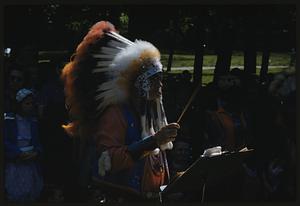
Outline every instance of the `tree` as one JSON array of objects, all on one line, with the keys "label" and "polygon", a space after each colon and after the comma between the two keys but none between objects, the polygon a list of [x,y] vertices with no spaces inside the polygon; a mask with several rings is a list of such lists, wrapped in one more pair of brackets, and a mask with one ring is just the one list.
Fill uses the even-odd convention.
[{"label": "tree", "polygon": [[233,19],[234,9],[229,7],[225,7],[223,8],[218,8],[217,13],[218,11],[218,23],[216,33],[217,37],[216,42],[217,40],[216,50],[217,56],[217,60],[214,73],[214,79],[221,75],[222,75],[230,71],[231,62],[231,58],[232,54],[234,41],[235,37],[234,29],[234,21]]},{"label": "tree", "polygon": [[204,23],[206,19],[207,11],[206,11],[202,9],[200,12],[201,15],[195,17],[195,27],[194,31],[195,39],[195,43],[194,48],[195,52],[194,69],[193,82],[195,86],[199,84],[202,84],[202,78],[203,64],[204,50],[204,46],[206,38],[205,31],[205,27]]}]

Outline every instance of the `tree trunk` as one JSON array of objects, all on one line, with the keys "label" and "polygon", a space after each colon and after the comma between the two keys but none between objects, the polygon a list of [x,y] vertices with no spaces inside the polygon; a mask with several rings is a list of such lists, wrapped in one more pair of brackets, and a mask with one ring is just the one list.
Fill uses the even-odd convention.
[{"label": "tree trunk", "polygon": [[195,50],[194,70],[193,78],[193,82],[195,86],[199,84],[203,85],[202,84],[203,62],[204,50],[202,44],[198,43],[200,44],[197,44],[197,48]]},{"label": "tree trunk", "polygon": [[260,73],[260,80],[262,83],[265,79],[266,81],[266,78],[268,70],[269,61],[270,53],[269,49],[265,48],[262,55],[262,63]]},{"label": "tree trunk", "polygon": [[202,45],[206,44],[206,40],[205,22],[209,21],[207,20],[208,11],[204,9],[198,10],[199,9],[194,10],[194,12],[195,16],[196,14],[195,20],[194,39],[194,46],[195,55],[194,64],[193,83],[195,87],[199,84],[202,85],[203,64],[204,54],[204,46]]},{"label": "tree trunk", "polygon": [[177,34],[179,31],[179,15],[176,15],[178,13],[174,13],[176,11],[173,11],[172,15],[173,14],[174,15],[173,18],[174,22],[170,31],[169,46],[169,55],[167,67],[167,71],[171,71],[172,64],[173,60],[174,51],[176,46]]},{"label": "tree trunk", "polygon": [[[271,50],[270,45],[272,45],[271,40],[272,33],[271,30],[271,18],[269,15],[268,17],[263,19],[262,23],[262,27],[260,28],[263,32],[263,42],[262,49],[263,51],[262,56],[262,60],[260,74],[260,82],[264,82],[266,80],[267,76],[269,63],[270,51]],[[270,8],[267,10],[261,11],[260,13],[261,15],[267,12],[270,13],[272,10]]]},{"label": "tree trunk", "polygon": [[245,44],[244,45],[244,69],[245,73],[251,74],[255,74],[256,72],[256,40],[255,42],[256,37],[255,30],[256,30],[255,23],[255,15],[254,17],[250,15],[251,14],[251,10],[250,12],[248,11],[250,16],[245,18],[245,24],[243,24],[247,27],[245,29],[244,40]]},{"label": "tree trunk", "polygon": [[253,48],[253,43],[255,43],[251,40],[249,39],[245,41],[247,41],[250,43],[245,47],[244,52],[244,68],[245,72],[250,74],[251,73],[255,74],[256,72],[256,51],[254,47]]},{"label": "tree trunk", "polygon": [[172,45],[170,47],[168,60],[167,69],[168,72],[171,71],[172,64],[173,60],[174,48]]},{"label": "tree trunk", "polygon": [[214,73],[214,80],[220,76],[221,75],[223,75],[229,72],[230,70],[232,53],[233,35],[233,31],[223,27],[222,31],[220,33],[221,37],[219,37],[219,39],[217,51],[217,60]]},{"label": "tree trunk", "polygon": [[215,68],[215,76],[219,76],[228,73],[230,70],[231,62],[232,50],[229,48],[221,48],[217,53],[217,60]]},{"label": "tree trunk", "polygon": [[233,13],[236,11],[233,9],[223,8],[219,8],[219,10],[217,10],[219,14],[217,19],[219,23],[216,31],[217,33],[217,45],[216,49],[217,57],[217,61],[215,66],[214,77],[214,82],[220,75],[224,75],[230,71],[232,51],[235,38],[235,32],[234,23],[234,18]]}]

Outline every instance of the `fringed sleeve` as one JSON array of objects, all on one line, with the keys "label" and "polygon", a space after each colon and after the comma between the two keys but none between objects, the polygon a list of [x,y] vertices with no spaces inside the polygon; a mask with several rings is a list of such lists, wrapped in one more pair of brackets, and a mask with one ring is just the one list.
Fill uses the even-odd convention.
[{"label": "fringed sleeve", "polygon": [[127,145],[125,145],[126,132],[127,128],[127,124],[122,113],[122,111],[119,107],[115,106],[111,106],[105,110],[98,123],[97,124],[97,128],[94,136],[96,144],[97,152],[102,152],[104,147],[108,151],[111,158],[111,165],[112,167],[110,171],[115,172],[125,169],[129,169],[133,166],[134,162],[127,150]]}]

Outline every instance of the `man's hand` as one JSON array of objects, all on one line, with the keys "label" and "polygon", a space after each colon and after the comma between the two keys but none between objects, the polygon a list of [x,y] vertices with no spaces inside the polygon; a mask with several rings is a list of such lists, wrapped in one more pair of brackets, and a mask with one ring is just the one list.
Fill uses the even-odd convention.
[{"label": "man's hand", "polygon": [[170,123],[159,130],[154,136],[154,137],[156,141],[159,146],[171,141],[174,141],[177,135],[177,131],[180,127],[179,124],[175,123]]},{"label": "man's hand", "polygon": [[105,151],[101,153],[101,155],[98,160],[98,174],[103,177],[104,175],[105,177],[105,174],[111,170],[111,159],[109,155],[108,151]]}]

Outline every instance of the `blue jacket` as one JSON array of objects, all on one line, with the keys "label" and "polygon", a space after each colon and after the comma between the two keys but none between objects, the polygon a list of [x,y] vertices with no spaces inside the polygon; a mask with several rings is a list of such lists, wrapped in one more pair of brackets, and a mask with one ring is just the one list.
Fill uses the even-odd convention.
[{"label": "blue jacket", "polygon": [[[18,132],[16,119],[15,114],[11,113],[4,113],[4,152],[5,158],[9,160],[13,160],[17,158],[22,152],[17,145],[17,140]],[[38,152],[38,156],[42,151],[42,148],[38,138],[38,123],[36,119],[34,118],[30,118],[31,128],[31,133],[32,137],[31,141],[31,145],[34,146],[34,151]]]}]

